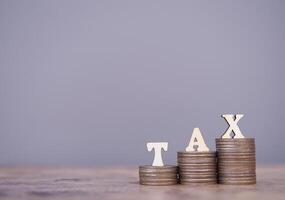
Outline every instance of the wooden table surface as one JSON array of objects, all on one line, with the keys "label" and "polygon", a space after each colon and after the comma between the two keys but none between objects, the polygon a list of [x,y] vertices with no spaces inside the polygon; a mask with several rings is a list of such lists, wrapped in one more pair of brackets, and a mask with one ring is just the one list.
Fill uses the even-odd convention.
[{"label": "wooden table surface", "polygon": [[114,200],[118,199],[129,200],[127,199],[144,200],[148,200],[152,199],[159,200],[192,199],[197,200],[201,199],[230,200],[241,199],[245,200],[249,199],[268,200],[272,200],[285,199],[285,165],[277,166],[258,166],[257,171],[257,185],[241,186],[215,185],[207,186],[184,186],[180,185],[168,186],[143,186],[138,184],[138,167],[90,167],[86,168],[76,167],[24,167],[0,168],[0,199],[14,199],[27,199],[31,200],[36,199],[70,199],[68,200],[78,199],[82,200],[87,199],[110,199]]}]

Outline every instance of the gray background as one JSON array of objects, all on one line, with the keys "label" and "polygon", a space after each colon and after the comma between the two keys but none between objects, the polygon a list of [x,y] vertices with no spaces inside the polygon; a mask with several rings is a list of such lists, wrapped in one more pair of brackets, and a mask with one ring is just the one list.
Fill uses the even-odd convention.
[{"label": "gray background", "polygon": [[285,163],[284,148],[284,83],[283,79],[285,71],[285,1],[272,0],[262,1],[91,1],[38,1],[22,1],[0,0],[0,165],[29,164],[94,165],[126,165],[149,164],[153,154],[146,152],[146,141],[169,141],[169,151],[164,156],[167,163],[176,163],[176,151],[184,149],[189,140],[194,127],[200,127],[206,141],[211,148],[215,147],[214,139],[222,134],[228,126],[220,115],[226,113],[244,113],[245,117],[240,121],[239,125],[245,136],[256,138],[258,163]]}]

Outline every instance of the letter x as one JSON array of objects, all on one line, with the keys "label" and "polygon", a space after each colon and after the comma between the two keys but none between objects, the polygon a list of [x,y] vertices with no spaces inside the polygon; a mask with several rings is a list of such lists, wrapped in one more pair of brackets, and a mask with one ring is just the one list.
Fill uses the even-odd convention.
[{"label": "letter x", "polygon": [[[243,134],[242,134],[240,129],[237,124],[240,119],[245,115],[241,114],[238,114],[234,115],[230,114],[226,114],[221,116],[225,119],[229,126],[227,130],[222,136],[222,138],[240,138],[244,138]],[[231,132],[233,132],[234,136],[233,137],[231,136]]]}]

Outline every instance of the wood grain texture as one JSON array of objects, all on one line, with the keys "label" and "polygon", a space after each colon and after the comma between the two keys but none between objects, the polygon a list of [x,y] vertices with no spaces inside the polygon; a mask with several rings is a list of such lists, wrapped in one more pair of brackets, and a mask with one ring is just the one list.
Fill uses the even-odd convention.
[{"label": "wood grain texture", "polygon": [[129,200],[127,199],[146,200],[152,199],[159,200],[206,199],[232,200],[241,199],[266,200],[270,199],[272,200],[285,199],[285,165],[281,166],[263,166],[257,168],[257,185],[243,186],[212,185],[210,186],[185,186],[181,185],[169,186],[143,186],[138,184],[138,168],[134,167],[103,167],[85,168],[73,167],[61,168],[37,167],[24,167],[0,168],[0,200],[28,199],[30,200],[37,199],[67,199],[71,200],[76,199],[98,199],[102,200],[106,199],[110,199],[114,200],[118,199]]}]

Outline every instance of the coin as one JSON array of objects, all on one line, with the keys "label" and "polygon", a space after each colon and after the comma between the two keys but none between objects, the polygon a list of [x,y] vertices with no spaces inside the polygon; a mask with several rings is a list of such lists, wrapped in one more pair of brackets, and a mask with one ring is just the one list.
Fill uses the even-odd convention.
[{"label": "coin", "polygon": [[142,166],[139,166],[139,171],[150,171],[169,172],[177,171],[177,166],[168,165],[162,166],[155,166],[146,165]]},{"label": "coin", "polygon": [[216,152],[177,152],[177,160],[179,168],[179,182],[182,184],[210,184],[217,183],[217,175]]},{"label": "coin", "polygon": [[232,142],[239,143],[246,143],[250,142],[254,143],[255,141],[255,139],[253,138],[216,138],[216,142],[223,143],[234,143]]},{"label": "coin", "polygon": [[255,145],[255,140],[252,138],[247,138],[227,139],[219,138],[216,139],[217,161],[218,183],[223,184],[240,184],[238,185],[247,184],[256,184],[256,168]]},{"label": "coin", "polygon": [[170,165],[162,166],[155,166],[145,165],[143,166],[139,166],[139,174],[140,184],[145,185],[160,186],[177,184],[178,180],[178,168],[179,167]]},{"label": "coin", "polygon": [[188,179],[189,180],[182,179],[184,180],[180,180],[180,184],[185,185],[202,185],[200,184],[204,185],[205,183],[205,185],[212,184],[217,184],[217,180],[198,180],[200,179],[196,180],[192,180]]},{"label": "coin", "polygon": [[256,180],[252,180],[242,181],[241,180],[237,181],[230,181],[220,180],[220,178],[218,182],[219,184],[232,185],[249,185],[256,184]]},{"label": "coin", "polygon": [[156,182],[152,181],[150,182],[140,181],[141,186],[142,185],[157,186],[164,186],[173,185],[177,184],[177,180],[173,181],[169,181],[165,182],[158,181]]},{"label": "coin", "polygon": [[250,178],[255,177],[256,179],[256,174],[252,173],[245,173],[243,174],[219,174],[219,177],[223,177],[223,179],[227,178],[227,177],[232,178],[235,177],[233,178],[238,177],[252,177]]}]

